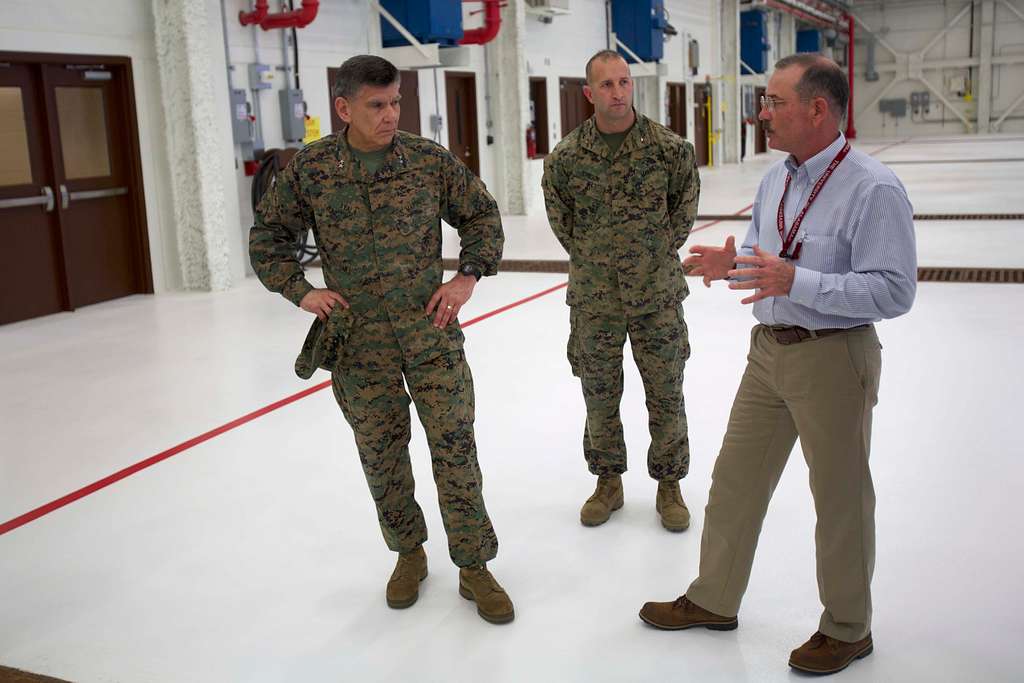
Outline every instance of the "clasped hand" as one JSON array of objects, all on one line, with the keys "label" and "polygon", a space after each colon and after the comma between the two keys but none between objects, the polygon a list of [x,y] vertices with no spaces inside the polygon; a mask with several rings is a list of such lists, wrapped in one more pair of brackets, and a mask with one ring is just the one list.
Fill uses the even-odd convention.
[{"label": "clasped hand", "polygon": [[738,256],[735,260],[737,266],[747,266],[730,270],[727,276],[744,280],[730,282],[729,288],[735,290],[757,289],[753,295],[742,300],[742,304],[749,304],[769,297],[786,296],[790,293],[795,275],[795,266],[788,261],[754,246],[755,256]]}]

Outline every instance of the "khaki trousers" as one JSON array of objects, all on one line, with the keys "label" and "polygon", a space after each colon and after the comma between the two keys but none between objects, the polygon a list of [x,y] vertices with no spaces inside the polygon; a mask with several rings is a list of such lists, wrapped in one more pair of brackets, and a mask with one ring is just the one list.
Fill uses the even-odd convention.
[{"label": "khaki trousers", "polygon": [[872,610],[870,588],[874,564],[875,540],[874,515],[875,499],[869,464],[872,408],[876,404],[880,372],[880,346],[873,325],[789,345],[778,344],[766,326],[758,325],[752,331],[748,364],[735,399],[723,445],[714,468],[701,543],[699,577],[688,587],[687,598],[704,608],[722,616],[735,616],[747,587],[759,533],[770,500],[798,435],[808,468],[817,519],[815,536],[819,595],[824,608],[818,629],[824,634],[851,643],[869,634]]}]

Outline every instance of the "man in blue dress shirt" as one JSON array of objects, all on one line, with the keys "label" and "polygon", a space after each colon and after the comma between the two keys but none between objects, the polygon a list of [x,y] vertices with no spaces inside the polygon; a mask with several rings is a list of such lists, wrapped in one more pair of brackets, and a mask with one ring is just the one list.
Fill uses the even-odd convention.
[{"label": "man in blue dress shirt", "polygon": [[862,152],[851,149],[841,130],[849,96],[847,77],[835,63],[819,55],[801,54],[779,60],[768,84],[759,117],[764,122],[770,146],[791,155],[770,168],[759,186],[747,235],[738,253],[730,236],[723,247],[695,246],[684,263],[709,286],[712,280],[730,279],[730,289],[753,290],[741,303],[751,304],[759,324],[752,330],[748,363],[734,402],[722,448],[715,465],[702,537],[699,576],[675,602],[647,602],[639,614],[644,621],[663,630],[700,626],[723,631],[736,628],[738,608],[748,583],[759,532],[771,497],[798,436],[807,462],[817,517],[816,546],[819,595],[824,608],[816,634],[790,655],[789,666],[813,673],[834,673],[872,652],[870,586],[874,563],[874,493],[869,465],[872,410],[877,400],[881,360],[874,322],[908,312],[916,290],[916,255],[911,206],[901,182],[888,168]]}]

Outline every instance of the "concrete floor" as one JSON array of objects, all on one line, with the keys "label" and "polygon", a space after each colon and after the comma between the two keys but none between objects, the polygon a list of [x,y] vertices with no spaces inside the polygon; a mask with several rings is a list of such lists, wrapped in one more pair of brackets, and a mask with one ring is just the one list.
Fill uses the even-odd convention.
[{"label": "concrete floor", "polygon": [[[633,467],[625,476],[626,506],[605,527],[581,528],[577,510],[594,485],[580,453],[584,405],[565,358],[568,318],[563,288],[466,327],[467,353],[476,381],[478,442],[488,504],[502,547],[491,567],[516,603],[517,620],[509,626],[486,625],[457,593],[457,573],[447,556],[422,430],[415,425],[411,454],[431,537],[427,545],[431,573],[414,608],[398,612],[385,607],[382,591],[395,559],[382,542],[352,439],[329,391],[320,390],[205,441],[0,536],[0,664],[77,681],[494,681],[789,680],[788,653],[815,630],[820,609],[814,576],[813,511],[803,458],[795,451],[769,511],[738,631],[655,632],[635,617],[643,601],[679,596],[694,575],[710,474],[743,364],[752,317],[735,292],[693,281],[686,309],[693,350],[685,380],[693,465],[682,490],[695,519],[683,535],[662,531],[653,508],[655,485],[643,466],[648,439],[642,386],[628,353],[623,416]],[[912,312],[879,325],[884,365],[871,459],[877,493],[878,549],[874,587],[876,652],[841,675],[848,681],[1018,681],[1024,666],[1020,571],[1024,550],[1019,494],[1024,482],[1024,445],[1011,426],[1019,419],[1013,378],[1024,376],[1018,341],[1024,336],[1024,286],[922,283]],[[326,379],[322,371],[304,383],[291,370],[309,318],[251,280],[227,293],[133,297],[0,328],[0,524]],[[895,166],[918,212],[1024,212],[1024,162],[953,162],[963,158],[1024,157],[1024,141],[910,141],[878,153],[881,160],[947,161]],[[917,223],[921,265],[1024,266],[1021,221]],[[703,172],[702,213],[735,212],[747,205],[770,158]],[[564,275],[506,273],[482,282],[462,317],[464,321],[564,283]],[[562,258],[541,214],[507,220],[508,258]],[[691,241],[718,243],[743,224],[718,224],[696,233]],[[869,152],[892,142],[860,143]]]}]

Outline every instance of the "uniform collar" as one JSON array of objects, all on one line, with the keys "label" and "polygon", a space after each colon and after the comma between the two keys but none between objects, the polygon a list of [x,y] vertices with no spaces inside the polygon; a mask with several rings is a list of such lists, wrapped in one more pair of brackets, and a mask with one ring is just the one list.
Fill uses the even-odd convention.
[{"label": "uniform collar", "polygon": [[376,173],[370,176],[356,159],[346,137],[347,128],[336,134],[337,138],[336,151],[338,162],[337,168],[340,176],[346,181],[368,183],[375,180],[380,180],[397,175],[409,169],[408,154],[402,139],[401,130],[396,133],[381,166]]},{"label": "uniform collar", "polygon": [[[651,124],[647,116],[637,113],[634,108],[635,122],[615,155],[628,154],[651,143]],[[611,158],[609,149],[596,125],[596,116],[592,116],[582,124],[580,135],[580,145],[603,158]]]},{"label": "uniform collar", "polygon": [[845,135],[841,131],[837,138],[828,146],[810,158],[802,165],[797,164],[795,159],[791,154],[785,161],[786,166],[790,173],[795,176],[802,172],[806,174],[807,179],[813,181],[820,177],[846,143]]}]

